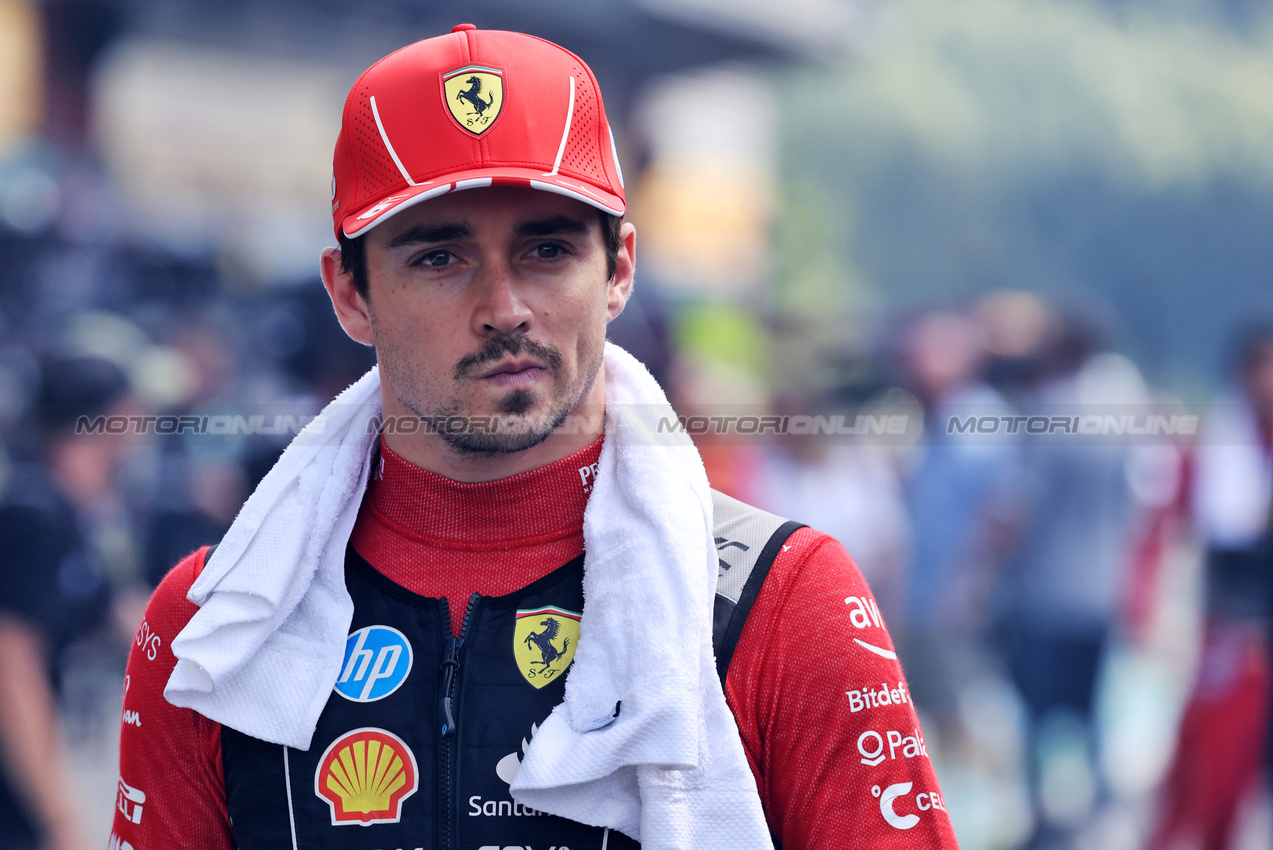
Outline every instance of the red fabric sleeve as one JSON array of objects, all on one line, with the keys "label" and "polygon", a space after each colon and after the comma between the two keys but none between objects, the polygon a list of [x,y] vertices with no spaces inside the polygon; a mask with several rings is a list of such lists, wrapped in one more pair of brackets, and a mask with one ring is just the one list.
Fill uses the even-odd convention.
[{"label": "red fabric sleeve", "polygon": [[110,850],[157,850],[161,848],[189,847],[204,850],[233,850],[233,844],[221,768],[220,725],[189,709],[175,707],[166,701],[162,692],[176,663],[169,644],[198,609],[185,598],[190,586],[202,569],[207,550],[203,548],[185,558],[169,572],[153,594],[131,649],[125,679],[120,754],[120,776]]},{"label": "red fabric sleeve", "polygon": [[736,718],[773,834],[785,850],[834,847],[838,850],[958,847],[894,647],[867,584],[851,558],[834,539],[811,529],[797,530],[779,554],[749,616],[726,677],[726,696]]}]

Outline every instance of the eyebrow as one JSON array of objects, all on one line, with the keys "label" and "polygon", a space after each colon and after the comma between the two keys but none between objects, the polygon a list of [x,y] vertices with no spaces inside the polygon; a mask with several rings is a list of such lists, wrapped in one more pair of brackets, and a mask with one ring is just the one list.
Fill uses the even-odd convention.
[{"label": "eyebrow", "polygon": [[446,223],[432,226],[418,225],[407,230],[390,240],[386,247],[392,249],[412,244],[429,243],[436,243],[473,237],[474,231],[468,223]]},{"label": "eyebrow", "polygon": [[521,222],[514,227],[515,235],[522,236],[540,237],[568,233],[589,233],[590,226],[588,222],[565,215],[557,215],[552,217]]}]

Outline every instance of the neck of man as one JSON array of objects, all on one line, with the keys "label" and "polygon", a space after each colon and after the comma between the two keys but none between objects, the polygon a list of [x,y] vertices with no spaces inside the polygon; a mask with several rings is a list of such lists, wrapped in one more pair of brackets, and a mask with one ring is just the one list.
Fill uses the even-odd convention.
[{"label": "neck of man", "polygon": [[[541,442],[525,450],[514,452],[472,452],[456,448],[422,422],[419,428],[387,427],[382,435],[386,444],[399,456],[413,465],[455,481],[472,483],[499,480],[546,466],[580,451],[595,441],[604,431],[605,393],[605,373],[603,364],[589,388],[571,410],[562,426]],[[381,390],[385,422],[419,421],[415,414],[400,400],[386,381],[382,381]]]}]

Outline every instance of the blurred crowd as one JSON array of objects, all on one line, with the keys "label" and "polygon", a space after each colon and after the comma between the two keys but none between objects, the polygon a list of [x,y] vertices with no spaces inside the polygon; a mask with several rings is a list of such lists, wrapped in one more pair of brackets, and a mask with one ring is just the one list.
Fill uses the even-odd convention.
[{"label": "blurred crowd", "polygon": [[[220,538],[253,488],[303,421],[372,364],[370,352],[344,338],[320,285],[233,291],[212,259],[204,262],[92,237],[51,226],[30,230],[0,226],[0,523],[5,555],[0,562],[0,824],[0,848],[101,846],[110,812],[123,666],[151,590],[181,555]],[[213,423],[213,428],[166,428],[181,415]]]},{"label": "blurred crowd", "polygon": [[856,558],[880,600],[908,675],[962,846],[1053,848],[1267,847],[1267,791],[1263,785],[1270,680],[1267,657],[1271,559],[1269,518],[1273,491],[1273,325],[1234,330],[1228,383],[1201,415],[1189,416],[1180,401],[1149,387],[1134,361],[1116,351],[1107,321],[1083,305],[1062,307],[1023,292],[992,292],[968,304],[924,310],[899,318],[870,348],[852,383],[782,404],[811,411],[914,410],[923,423],[905,440],[848,443],[804,437],[709,452],[735,495],[784,515],[797,517],[836,535]]},{"label": "blurred crowd", "polygon": [[[682,412],[904,422],[904,429],[750,435],[730,431],[695,434],[714,487],[839,538],[871,582],[904,666],[963,848],[1225,848],[1241,843],[1268,807],[1262,787],[1270,684],[1267,647],[1273,471],[1273,327],[1235,328],[1228,382],[1206,410],[1193,409],[1150,386],[1107,318],[1088,304],[1057,305],[1025,291],[993,291],[974,300],[880,316],[851,345],[806,353],[805,376],[742,393],[685,352],[676,304],[645,279],[610,335],[648,364]],[[263,285],[240,274],[232,258],[173,252],[123,239],[110,224],[121,208],[94,168],[30,158],[6,177],[0,206],[0,645],[0,849],[98,847],[110,816],[84,817],[114,797],[113,735],[133,718],[119,712],[124,663],[150,591],[184,553],[217,541],[297,428],[372,364],[372,353],[346,339],[316,278]],[[781,321],[757,309],[753,327],[777,335]],[[85,754],[96,754],[107,785],[95,784]]]},{"label": "blurred crowd", "polygon": [[[769,414],[854,417],[886,411],[906,417],[904,434],[697,435],[714,486],[841,539],[869,579],[898,646],[961,842],[966,847],[1200,847],[1223,850],[1259,807],[1270,674],[1266,658],[1270,506],[1273,490],[1273,328],[1255,328],[1235,340],[1230,383],[1199,418],[1148,386],[1134,362],[1119,353],[1100,315],[1008,290],[969,303],[898,314],[851,357],[829,355],[816,390],[775,387],[758,406]],[[0,580],[0,847],[87,847],[73,800],[75,752],[110,740],[117,722],[119,680],[149,591],[184,553],[218,539],[298,426],[371,364],[369,352],[343,338],[317,281],[253,292],[224,286],[216,266],[0,229],[4,341],[0,345],[3,575]],[[708,411],[670,329],[671,306],[648,286],[612,328],[612,337],[648,362],[684,412]],[[38,295],[46,274],[81,279],[57,300]],[[219,429],[171,427],[184,416],[223,423]],[[1107,426],[1098,434],[1072,424],[1084,419]]]}]

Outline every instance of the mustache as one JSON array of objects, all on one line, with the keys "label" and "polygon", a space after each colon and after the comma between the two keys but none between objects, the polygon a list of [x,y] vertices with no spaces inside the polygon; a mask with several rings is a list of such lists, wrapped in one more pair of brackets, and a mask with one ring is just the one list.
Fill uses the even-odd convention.
[{"label": "mustache", "polygon": [[507,355],[517,355],[525,352],[548,367],[554,373],[558,371],[562,361],[562,356],[556,348],[536,341],[524,334],[492,336],[475,352],[460,359],[454,368],[454,380],[460,381],[470,378],[479,370],[502,359]]}]

